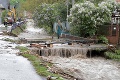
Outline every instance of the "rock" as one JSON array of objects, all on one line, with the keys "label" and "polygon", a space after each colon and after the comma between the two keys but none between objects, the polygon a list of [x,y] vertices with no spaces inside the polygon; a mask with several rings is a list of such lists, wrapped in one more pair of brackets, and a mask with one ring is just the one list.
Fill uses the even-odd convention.
[{"label": "rock", "polygon": [[48,75],[47,80],[52,80],[50,75],[49,77]]},{"label": "rock", "polygon": [[59,78],[57,77],[51,77],[52,80],[57,80]]}]

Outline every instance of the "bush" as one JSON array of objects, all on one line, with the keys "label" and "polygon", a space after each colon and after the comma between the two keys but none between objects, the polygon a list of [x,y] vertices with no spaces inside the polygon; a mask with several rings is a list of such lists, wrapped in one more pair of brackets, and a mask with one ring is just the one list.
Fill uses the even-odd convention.
[{"label": "bush", "polygon": [[108,39],[104,36],[103,35],[98,37],[99,41],[97,42],[102,43],[108,44]]},{"label": "bush", "polygon": [[115,50],[115,53],[111,52],[105,52],[105,56],[110,59],[119,60],[120,60],[120,50]]}]

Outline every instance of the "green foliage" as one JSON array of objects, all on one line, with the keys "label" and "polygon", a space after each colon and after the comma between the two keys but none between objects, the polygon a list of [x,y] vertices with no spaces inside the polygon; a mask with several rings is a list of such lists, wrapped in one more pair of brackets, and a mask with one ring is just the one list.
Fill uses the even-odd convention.
[{"label": "green foliage", "polygon": [[101,35],[103,36],[99,36],[98,38],[101,44],[102,43],[108,44],[108,40],[105,36]]},{"label": "green foliage", "polygon": [[120,53],[119,55],[120,51],[120,50],[117,50],[118,53],[114,52],[116,53],[110,52],[105,52],[106,57],[112,59],[116,60],[120,60]]},{"label": "green foliage", "polygon": [[75,34],[81,36],[85,37],[87,35],[91,36],[95,34],[96,28],[96,23],[95,19],[94,15],[95,17],[94,13],[96,9],[95,5],[92,3],[88,1],[87,2],[75,4],[75,7],[74,5],[72,9],[71,7],[70,17],[69,15],[69,20],[71,24],[72,28],[71,29],[71,33],[75,35]]},{"label": "green foliage", "polygon": [[23,30],[20,29],[20,27],[17,27],[13,30],[12,31],[13,34],[18,35],[22,32],[23,32],[23,31],[26,27],[25,24],[21,26],[21,27]]},{"label": "green foliage", "polygon": [[4,10],[2,13],[2,23],[3,23],[5,18],[7,14],[7,10]]},{"label": "green foliage", "polygon": [[[35,56],[30,54],[22,54],[22,56],[23,56],[29,59],[28,60],[30,60],[34,67],[35,67],[37,73],[42,76],[46,76],[47,77],[47,76],[54,76],[54,77],[58,77],[56,80],[64,80],[63,78],[61,79],[60,75],[57,74],[51,73],[47,70],[47,67],[45,65],[49,66],[50,67],[53,65],[51,63],[44,62],[43,60]],[[44,64],[46,64],[44,65]]]},{"label": "green foliage", "polygon": [[116,50],[115,53],[118,55],[120,55],[120,50]]},{"label": "green foliage", "polygon": [[10,4],[12,5],[16,5],[18,3],[26,1],[27,0],[10,0]]},{"label": "green foliage", "polygon": [[[112,13],[115,9],[116,5],[117,6],[119,5],[114,1],[116,0],[109,0],[101,2],[102,1],[98,2],[100,4],[97,4],[99,5],[93,4],[98,0],[87,1],[85,0],[84,2],[80,2],[74,5],[71,9],[69,17],[69,21],[71,24],[71,33],[75,35],[86,37],[87,36],[91,36],[95,35],[95,34],[98,29],[97,25],[102,25],[106,22],[110,22]],[[91,2],[95,2],[93,3]]]},{"label": "green foliage", "polygon": [[50,4],[51,4],[64,2],[67,0],[61,0],[63,1],[59,0],[28,0],[24,1],[21,5],[23,5],[19,8],[23,11],[25,10],[31,13],[34,13],[35,8],[39,6],[40,5],[45,4],[43,3]]},{"label": "green foliage", "polygon": [[35,10],[34,14],[34,18],[36,25],[42,28],[45,28],[47,30],[52,30],[47,32],[52,32],[53,30],[53,25],[55,21],[56,23],[57,19],[64,20],[66,19],[66,14],[67,16],[66,11],[65,4],[56,3],[54,4],[48,4],[44,3],[44,4],[38,6]]},{"label": "green foliage", "polygon": [[57,4],[53,4],[55,5],[55,9],[57,13],[57,19],[61,20],[62,21],[66,21],[67,15],[67,8],[65,4],[66,3],[55,3]]},{"label": "green foliage", "polygon": [[7,38],[3,39],[4,41],[15,42],[15,40]]},{"label": "green foliage", "polygon": [[28,49],[28,48],[20,46],[15,47],[21,51],[19,52],[23,52],[23,53],[29,50]]},{"label": "green foliage", "polygon": [[51,28],[52,29],[54,21],[55,21],[57,14],[56,10],[54,9],[54,5],[50,4],[43,4],[39,6],[38,6],[35,11],[34,16],[35,24],[36,22],[37,26],[42,27],[46,27],[46,26]]}]

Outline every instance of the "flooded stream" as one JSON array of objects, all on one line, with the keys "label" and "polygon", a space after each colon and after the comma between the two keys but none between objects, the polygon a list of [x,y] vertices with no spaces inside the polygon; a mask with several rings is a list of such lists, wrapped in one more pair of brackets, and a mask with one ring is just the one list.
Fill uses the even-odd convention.
[{"label": "flooded stream", "polygon": [[50,38],[50,35],[49,37],[43,28],[38,28],[34,26],[34,21],[32,19],[28,19],[27,22],[26,26],[27,26],[26,30],[17,37],[21,38],[32,39],[30,38],[34,39],[43,39]]},{"label": "flooded stream", "polygon": [[[106,59],[100,57],[86,58],[82,58],[78,55],[74,56],[72,56],[68,58],[64,58],[57,56],[50,56],[44,57],[43,55],[43,58],[47,60],[52,62],[56,66],[63,70],[65,74],[66,73],[70,74],[73,76],[79,79],[86,80],[120,80],[120,63],[115,61],[110,60],[106,60]],[[10,38],[17,39],[13,37],[0,35],[0,66],[0,80],[35,80],[46,80],[38,75],[37,75],[33,67],[29,61],[21,56],[16,56],[16,53],[19,51],[15,49],[16,48],[14,47],[18,45],[13,43],[2,41],[2,38]],[[28,26],[24,33],[21,33],[19,36],[19,38],[38,39],[38,38],[41,39],[48,38],[51,36],[49,36],[45,33],[43,29],[40,29],[34,28],[34,24],[33,24],[32,20],[28,20],[27,26]],[[56,47],[52,47],[59,49],[61,46],[60,47],[57,45],[53,45]],[[65,43],[64,47],[66,45]],[[57,53],[56,51],[55,55]],[[74,55],[74,52],[73,53]]]},{"label": "flooded stream", "polygon": [[[80,57],[82,56],[77,55],[76,56],[72,56],[69,58],[64,58],[57,56],[52,56],[42,57],[45,59],[52,62],[52,63],[56,63],[54,65],[58,67],[64,71],[64,73],[66,73],[70,74],[75,77],[79,79],[78,80],[80,79],[85,80],[120,80],[120,63],[118,62],[113,61],[111,60],[107,60],[103,58],[99,57],[87,58],[84,59]],[[29,27],[27,28],[25,33],[20,34],[19,38],[20,37],[24,37],[26,36],[30,38],[31,38],[33,37],[29,34],[37,33],[41,32],[39,33],[42,34],[41,36],[37,34],[38,35],[37,38],[43,38],[45,37],[41,37],[45,35],[46,38],[46,34],[43,34],[45,33],[40,31],[43,29],[39,30],[41,29],[36,30],[38,29],[32,29],[33,27],[31,25],[34,25],[31,22],[27,24]],[[56,48],[60,49],[59,48],[58,44],[55,48]],[[30,32],[35,31],[32,33]],[[30,26],[32,27],[30,29]],[[57,53],[58,52],[54,53],[57,54]]]},{"label": "flooded stream", "polygon": [[52,62],[56,66],[63,70],[63,72],[69,74],[73,76],[79,80],[120,80],[120,63],[118,62],[113,61],[104,59],[104,58],[99,57],[93,58],[89,58],[83,59],[78,57],[80,56],[68,58],[64,58],[56,56],[57,57],[50,56],[48,57],[43,57],[44,59]]}]

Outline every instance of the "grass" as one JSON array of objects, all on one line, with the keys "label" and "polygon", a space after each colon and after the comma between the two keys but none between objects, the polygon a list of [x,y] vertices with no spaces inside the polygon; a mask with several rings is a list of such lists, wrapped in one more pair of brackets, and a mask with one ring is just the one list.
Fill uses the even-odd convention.
[{"label": "grass", "polygon": [[[52,63],[45,62],[40,58],[34,55],[25,53],[26,54],[22,54],[23,57],[28,58],[29,61],[31,62],[35,69],[37,73],[41,76],[46,76],[44,77],[52,76],[58,78],[54,80],[65,80],[58,74],[52,73],[48,71],[47,67],[48,66],[51,67],[52,65]],[[18,46],[17,49],[19,49],[21,53],[22,51],[23,53],[29,50],[25,47]],[[46,66],[46,65],[47,65],[47,66]]]},{"label": "grass", "polygon": [[3,41],[15,42],[15,40],[7,38],[2,40],[5,40]]},{"label": "grass", "polygon": [[24,25],[21,26],[21,27],[23,30],[22,30],[18,27],[16,27],[13,31],[12,29],[12,33],[18,35],[22,32],[24,32],[22,31],[27,27]]},{"label": "grass", "polygon": [[24,53],[25,52],[29,50],[27,47],[17,46],[16,48],[20,50],[20,52]]},{"label": "grass", "polygon": [[53,65],[51,64],[46,62],[44,63],[44,61],[36,56],[31,54],[22,54],[23,57],[28,58],[29,62],[30,60],[31,62],[34,67],[36,71],[39,75],[47,77],[48,76],[53,76],[58,78],[55,80],[65,80],[58,74],[52,73],[48,71],[47,67],[44,65],[43,64],[45,64],[49,66]]}]

